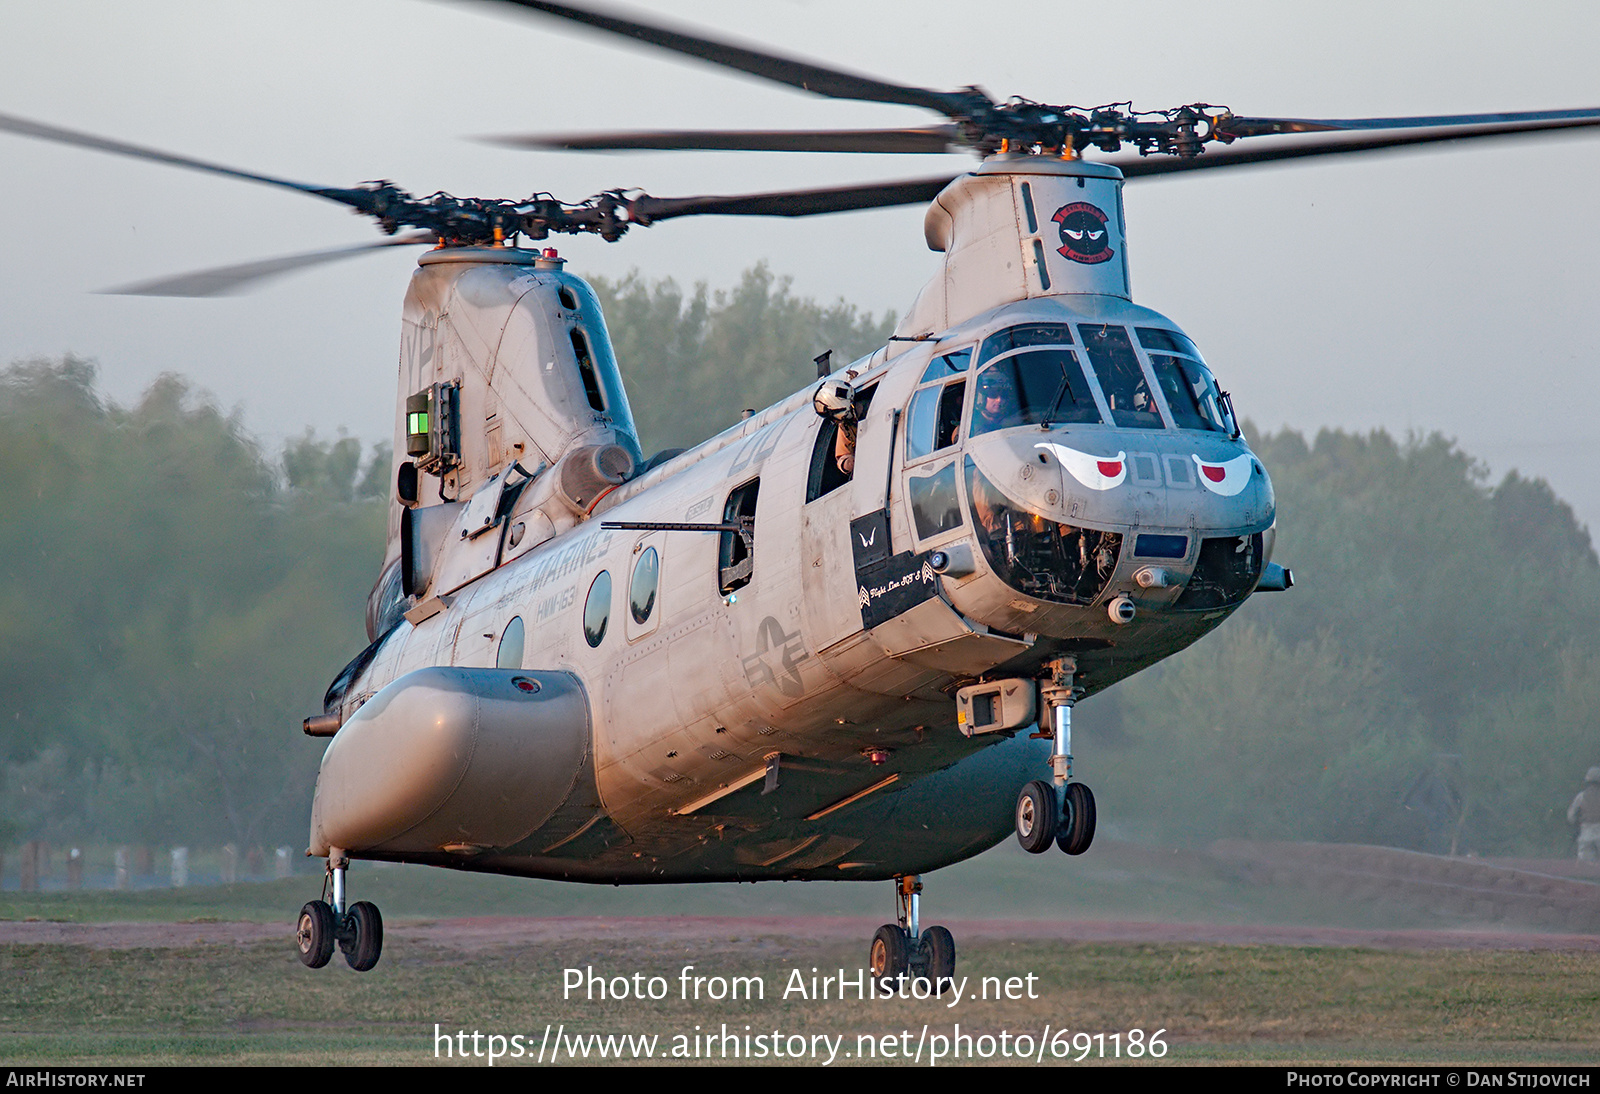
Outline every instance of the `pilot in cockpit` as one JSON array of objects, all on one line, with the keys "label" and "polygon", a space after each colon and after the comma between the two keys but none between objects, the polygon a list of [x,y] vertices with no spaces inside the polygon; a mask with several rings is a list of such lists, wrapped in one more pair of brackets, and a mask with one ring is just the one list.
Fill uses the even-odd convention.
[{"label": "pilot in cockpit", "polygon": [[980,377],[975,402],[975,427],[971,432],[975,435],[1014,425],[1022,424],[1022,414],[1014,382],[1003,364],[986,370]]}]

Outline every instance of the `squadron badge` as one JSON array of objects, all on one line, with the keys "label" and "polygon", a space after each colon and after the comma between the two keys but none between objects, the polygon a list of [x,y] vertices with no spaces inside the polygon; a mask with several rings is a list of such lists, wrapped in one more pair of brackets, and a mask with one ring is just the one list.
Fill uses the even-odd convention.
[{"label": "squadron badge", "polygon": [[1075,202],[1058,209],[1051,219],[1058,225],[1062,245],[1057,252],[1070,260],[1085,264],[1098,264],[1111,259],[1115,252],[1110,246],[1106,215],[1097,207],[1087,202]]}]

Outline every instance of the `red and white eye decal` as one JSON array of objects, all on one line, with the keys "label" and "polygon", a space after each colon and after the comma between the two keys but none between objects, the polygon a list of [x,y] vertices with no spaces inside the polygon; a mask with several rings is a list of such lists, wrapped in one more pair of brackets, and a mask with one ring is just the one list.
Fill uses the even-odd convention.
[{"label": "red and white eye decal", "polygon": [[1077,481],[1090,489],[1102,491],[1111,489],[1121,484],[1128,474],[1124,451],[1119,451],[1115,457],[1104,457],[1082,452],[1054,443],[1037,443],[1035,447],[1050,452]]},{"label": "red and white eye decal", "polygon": [[1191,455],[1198,467],[1198,477],[1201,484],[1210,491],[1219,495],[1230,497],[1239,494],[1249,482],[1252,472],[1253,457],[1247,453],[1220,464],[1202,461],[1198,455]]}]

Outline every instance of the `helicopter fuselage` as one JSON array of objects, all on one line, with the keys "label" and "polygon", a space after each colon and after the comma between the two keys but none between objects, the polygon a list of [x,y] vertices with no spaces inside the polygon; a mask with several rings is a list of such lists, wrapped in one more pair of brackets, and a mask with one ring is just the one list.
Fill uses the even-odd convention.
[{"label": "helicopter fuselage", "polygon": [[[823,417],[807,389],[589,499],[533,534],[527,528],[555,509],[504,501],[480,548],[455,508],[436,571],[466,551],[483,571],[452,590],[412,580],[406,619],[396,617],[329,696],[341,724],[322,761],[309,851],[597,882],[884,878],[924,872],[980,852],[1011,833],[1016,787],[1049,764],[1050,746],[1029,724],[979,723],[955,699],[988,680],[1032,686],[1069,657],[1079,695],[1090,695],[1185,647],[1221,623],[1255,589],[1271,559],[1273,490],[1191,343],[1171,321],[1114,293],[1061,292],[1001,302],[934,332],[911,334],[827,377],[852,399],[850,414]],[[592,301],[587,285],[527,254],[496,253],[475,272],[474,298],[496,308],[495,284]],[[531,500],[563,464],[554,450],[516,486]],[[618,441],[610,398],[600,398],[589,442]],[[402,398],[427,377],[403,375]],[[533,376],[559,373],[533,355]]]}]

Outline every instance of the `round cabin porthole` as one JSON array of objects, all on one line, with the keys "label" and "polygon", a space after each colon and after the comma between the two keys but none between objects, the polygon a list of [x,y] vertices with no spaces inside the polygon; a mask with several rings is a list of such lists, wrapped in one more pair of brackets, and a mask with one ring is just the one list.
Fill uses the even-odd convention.
[{"label": "round cabin porthole", "polygon": [[602,571],[594,580],[588,593],[584,608],[583,619],[584,634],[587,642],[591,647],[598,647],[604,638],[608,623],[611,598],[611,578],[608,571]]},{"label": "round cabin porthole", "polygon": [[630,590],[630,612],[635,623],[642,625],[648,621],[655,605],[659,581],[659,556],[652,546],[643,552],[635,565]]},{"label": "round cabin porthole", "polygon": [[522,667],[525,639],[525,625],[520,616],[515,616],[507,625],[500,640],[496,661],[496,667],[502,669],[518,669]]}]

